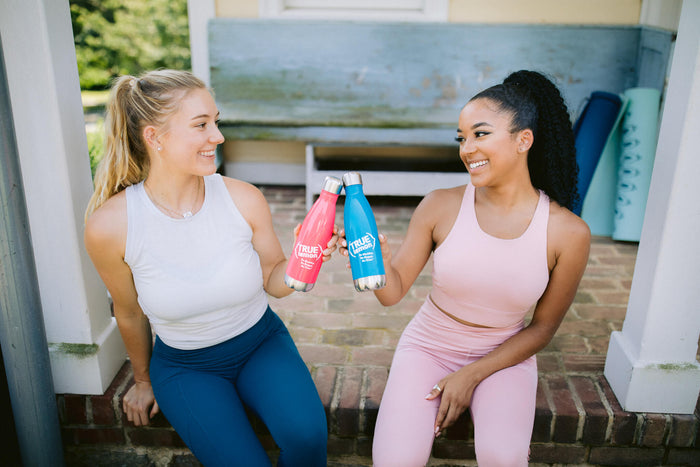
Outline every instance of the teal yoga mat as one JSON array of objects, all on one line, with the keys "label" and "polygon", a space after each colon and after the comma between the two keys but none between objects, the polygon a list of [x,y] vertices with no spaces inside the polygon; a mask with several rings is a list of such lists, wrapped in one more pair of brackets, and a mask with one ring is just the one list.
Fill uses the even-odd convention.
[{"label": "teal yoga mat", "polygon": [[586,195],[583,200],[581,216],[587,223],[593,235],[611,237],[614,229],[615,204],[617,196],[618,168],[621,149],[622,127],[622,120],[630,100],[626,96],[621,95],[621,105],[611,131],[606,141],[600,158],[594,172]]},{"label": "teal yoga mat", "polygon": [[629,101],[622,124],[622,143],[618,169],[617,194],[615,207],[613,239],[624,241],[639,241],[642,227],[655,155],[658,135],[660,96],[659,90],[649,88],[633,88],[625,91],[624,95]]}]

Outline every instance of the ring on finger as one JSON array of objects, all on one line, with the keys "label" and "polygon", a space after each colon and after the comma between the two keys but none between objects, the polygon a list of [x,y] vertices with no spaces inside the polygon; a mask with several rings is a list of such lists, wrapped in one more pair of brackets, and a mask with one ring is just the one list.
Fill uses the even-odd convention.
[{"label": "ring on finger", "polygon": [[442,390],[438,384],[435,384],[432,389],[437,390],[439,392],[443,391]]}]

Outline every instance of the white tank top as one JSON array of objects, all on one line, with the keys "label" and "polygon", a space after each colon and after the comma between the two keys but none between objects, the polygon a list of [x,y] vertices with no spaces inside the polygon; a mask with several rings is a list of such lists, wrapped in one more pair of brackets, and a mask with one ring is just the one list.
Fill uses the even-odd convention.
[{"label": "white tank top", "polygon": [[219,174],[205,177],[205,197],[201,210],[188,219],[175,219],[166,215],[155,206],[144,190],[143,182],[126,188],[128,226],[125,259],[131,270],[140,305],[156,333],[165,344],[183,350],[203,348],[223,342],[249,329],[261,318],[268,306],[259,258],[251,243],[252,230],[236,206]]}]

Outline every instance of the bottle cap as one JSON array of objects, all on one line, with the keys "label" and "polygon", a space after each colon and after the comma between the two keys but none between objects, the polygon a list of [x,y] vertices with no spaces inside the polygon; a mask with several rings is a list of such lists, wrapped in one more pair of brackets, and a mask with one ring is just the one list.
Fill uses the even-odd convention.
[{"label": "bottle cap", "polygon": [[355,185],[358,184],[362,184],[362,178],[359,172],[348,172],[343,175],[343,182],[345,186]]},{"label": "bottle cap", "polygon": [[327,176],[324,181],[322,189],[325,191],[335,194],[339,194],[342,189],[343,185],[341,180],[335,177]]}]

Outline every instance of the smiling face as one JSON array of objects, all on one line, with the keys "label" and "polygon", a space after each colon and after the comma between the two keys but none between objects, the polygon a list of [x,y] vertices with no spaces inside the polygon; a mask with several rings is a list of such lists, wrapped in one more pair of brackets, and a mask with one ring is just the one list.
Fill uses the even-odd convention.
[{"label": "smiling face", "polygon": [[157,144],[162,150],[156,150],[157,156],[171,168],[198,175],[208,175],[216,172],[216,157],[215,152],[217,145],[223,143],[224,138],[218,128],[219,113],[211,94],[205,89],[192,89],[182,98],[178,110],[169,118],[165,127],[158,132],[155,138]]},{"label": "smiling face", "polygon": [[457,140],[460,145],[460,157],[470,174],[473,186],[485,186],[508,180],[510,177],[522,175],[523,171],[527,175],[527,151],[532,143],[532,130],[526,129],[515,133],[511,133],[512,118],[510,113],[500,110],[492,100],[480,98],[469,102],[462,110],[459,119]]}]

